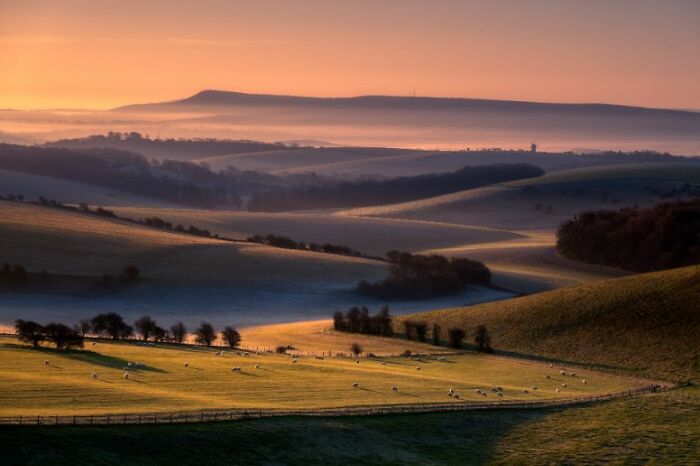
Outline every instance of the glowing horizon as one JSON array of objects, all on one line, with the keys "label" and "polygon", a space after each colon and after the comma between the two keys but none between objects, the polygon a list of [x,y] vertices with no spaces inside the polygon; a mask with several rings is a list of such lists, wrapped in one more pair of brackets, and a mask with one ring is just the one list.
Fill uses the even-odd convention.
[{"label": "glowing horizon", "polygon": [[363,95],[407,95],[455,97],[566,103],[605,103],[661,108],[700,109],[700,27],[700,3],[687,0],[592,2],[501,0],[487,3],[445,0],[440,2],[413,0],[326,2],[319,0],[284,2],[269,0],[254,2],[159,0],[142,4],[134,0],[111,4],[81,0],[29,0],[20,2],[0,1],[0,108],[33,109],[68,108],[105,109],[122,105],[180,99],[208,89],[264,94],[340,97]]}]

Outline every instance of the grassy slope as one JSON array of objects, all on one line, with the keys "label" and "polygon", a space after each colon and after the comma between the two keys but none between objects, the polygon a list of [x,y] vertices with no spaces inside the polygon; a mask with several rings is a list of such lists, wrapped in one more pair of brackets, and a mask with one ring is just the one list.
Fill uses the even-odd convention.
[{"label": "grassy slope", "polygon": [[333,216],[328,214],[267,213],[149,208],[117,208],[113,209],[121,216],[137,219],[155,216],[175,224],[194,225],[228,237],[243,238],[257,234],[264,235],[270,233],[289,237],[297,241],[340,244],[351,247],[364,253],[382,256],[389,250],[396,249],[415,251],[424,249],[516,239],[520,236],[507,231],[467,226],[403,220]]},{"label": "grassy slope", "polygon": [[[215,463],[312,465],[339,464],[454,464],[640,464],[689,465],[700,461],[700,448],[696,440],[700,434],[700,390],[693,388],[658,395],[617,401],[594,406],[552,410],[501,411],[344,418],[282,418],[183,426],[41,427],[0,427],[0,463],[7,465],[69,464],[74,465],[115,464],[201,464],[203,458]],[[159,445],[155,449],[153,440],[157,436]]]},{"label": "grassy slope", "polygon": [[[579,371],[576,377],[561,377],[557,369],[544,364],[531,364],[511,358],[473,354],[450,356],[443,361],[430,358],[419,361],[402,358],[364,359],[358,364],[351,358],[327,358],[323,360],[304,357],[294,364],[289,356],[270,354],[243,356],[234,353],[216,356],[214,351],[194,348],[148,347],[133,344],[100,342],[88,351],[58,352],[45,348],[35,349],[10,343],[0,346],[0,416],[60,415],[114,413],[163,412],[204,409],[251,408],[307,408],[448,402],[447,390],[452,387],[458,390],[464,400],[495,401],[495,396],[480,397],[474,389],[501,385],[505,391],[504,400],[527,400],[560,399],[585,395],[607,393],[643,385],[644,382],[591,371]],[[132,371],[128,380],[123,378],[123,368],[130,361],[136,361],[145,366]],[[539,390],[526,394],[523,390],[538,385]],[[231,368],[237,366],[243,368],[240,374],[232,373]],[[569,385],[559,393],[554,392],[564,382]],[[354,382],[360,383],[361,390],[351,388]],[[91,378],[92,371],[99,374],[97,381]],[[391,392],[394,384],[400,388],[400,392]],[[52,362],[49,366],[43,365],[46,358]]]},{"label": "grassy slope", "polygon": [[414,315],[409,318],[439,323],[445,328],[458,326],[472,331],[479,324],[486,325],[492,336],[494,347],[500,350],[531,354],[616,368],[650,376],[675,380],[697,379],[700,371],[700,265],[685,268],[626,277],[547,292],[510,300],[462,308],[442,310]]},{"label": "grassy slope", "polygon": [[255,244],[233,243],[158,230],[116,220],[32,205],[0,201],[0,260],[21,263],[30,271],[46,270],[56,274],[100,276],[105,273],[117,274],[128,264],[137,265],[145,278],[182,282],[224,283],[251,286],[266,286],[284,276],[289,284],[305,282],[314,283],[340,281],[349,287],[365,276],[379,277],[384,275],[384,264],[357,258],[279,249]]}]

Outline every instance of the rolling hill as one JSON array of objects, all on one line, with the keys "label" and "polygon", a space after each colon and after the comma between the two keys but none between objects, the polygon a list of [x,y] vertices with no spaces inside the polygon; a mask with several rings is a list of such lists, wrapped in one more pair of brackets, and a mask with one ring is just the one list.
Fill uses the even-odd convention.
[{"label": "rolling hill", "polygon": [[607,280],[528,296],[500,302],[422,313],[403,318],[439,323],[443,328],[461,327],[471,335],[477,325],[485,325],[491,334],[493,347],[498,351],[534,355],[552,359],[582,363],[675,381],[699,380],[700,371],[700,298],[700,265],[684,268]]},{"label": "rolling hill", "polygon": [[650,163],[598,166],[551,172],[541,177],[504,183],[417,201],[384,206],[361,208],[342,211],[340,215],[374,216],[411,219],[514,229],[552,229],[582,210],[619,208],[636,204],[641,206],[650,205],[663,199],[698,195],[700,191],[700,164],[691,162],[673,163]]}]

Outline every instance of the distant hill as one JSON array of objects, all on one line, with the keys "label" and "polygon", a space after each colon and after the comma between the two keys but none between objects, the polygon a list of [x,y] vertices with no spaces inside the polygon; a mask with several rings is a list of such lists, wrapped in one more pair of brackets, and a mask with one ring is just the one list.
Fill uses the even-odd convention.
[{"label": "distant hill", "polygon": [[593,103],[585,104],[547,103],[459,98],[383,96],[366,96],[334,98],[255,94],[214,90],[206,90],[184,99],[167,102],[124,106],[114,109],[113,113],[164,114],[191,115],[191,119],[200,125],[222,125],[243,130],[252,127],[265,128],[265,133],[280,135],[277,140],[314,139],[330,140],[343,145],[389,145],[414,148],[459,147],[483,148],[488,147],[529,147],[530,142],[539,142],[557,150],[569,150],[574,147],[599,147],[605,149],[652,149],[690,154],[700,154],[700,114],[696,112]]},{"label": "distant hill", "polygon": [[422,313],[400,318],[440,323],[445,332],[452,327],[464,328],[471,337],[476,325],[485,325],[491,334],[493,347],[498,351],[519,353],[590,364],[629,371],[641,375],[678,381],[691,379],[697,381],[700,375],[700,265],[684,268],[607,280],[518,298],[473,306]]}]

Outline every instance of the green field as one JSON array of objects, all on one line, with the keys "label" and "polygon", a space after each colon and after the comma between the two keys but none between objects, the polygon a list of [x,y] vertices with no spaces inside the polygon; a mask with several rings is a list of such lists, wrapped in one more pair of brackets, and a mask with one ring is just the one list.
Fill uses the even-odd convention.
[{"label": "green field", "polygon": [[[359,364],[352,358],[328,358],[300,357],[296,364],[289,356],[271,354],[243,356],[232,352],[217,356],[215,351],[189,347],[155,347],[124,343],[100,342],[86,350],[60,352],[46,348],[34,349],[6,340],[0,347],[0,416],[78,415],[184,411],[205,409],[252,408],[312,408],[449,402],[448,389],[455,388],[462,398],[454,403],[473,401],[565,399],[584,395],[601,394],[642,386],[645,382],[577,368],[575,377],[559,375],[560,366],[532,363],[512,358],[472,354],[448,356],[441,360],[435,358],[362,358]],[[499,384],[504,388],[504,396],[498,399],[493,392],[484,397],[474,391],[478,388],[488,389]],[[128,379],[123,377],[128,362],[137,362],[140,366],[131,370]],[[241,373],[232,373],[232,367],[241,367]],[[392,384],[399,388],[398,393],[391,390]],[[353,389],[353,383],[358,383],[361,389]]]},{"label": "green field", "polygon": [[30,427],[0,426],[0,464],[7,465],[177,464],[277,464],[300,465],[344,464],[441,465],[500,464],[644,464],[689,465],[700,461],[700,390],[693,388],[588,406],[563,409],[471,412],[363,417],[304,418],[291,417],[204,424],[144,426],[74,427]]},{"label": "green field", "polygon": [[683,268],[601,281],[508,300],[467,307],[429,312],[398,318],[440,323],[443,329],[461,327],[471,334],[477,325],[484,324],[491,334],[493,347],[500,351],[534,355],[565,361],[575,361],[630,373],[673,381],[697,380],[700,371],[700,265]]}]

